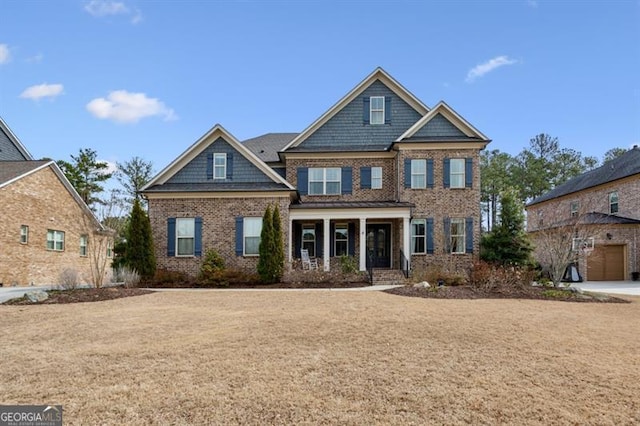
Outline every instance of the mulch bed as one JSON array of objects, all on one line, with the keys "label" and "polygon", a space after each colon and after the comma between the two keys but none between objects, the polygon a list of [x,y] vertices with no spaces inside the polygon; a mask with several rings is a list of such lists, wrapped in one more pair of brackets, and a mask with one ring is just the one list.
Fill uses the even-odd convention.
[{"label": "mulch bed", "polygon": [[616,297],[602,294],[590,293],[574,293],[566,290],[538,287],[508,288],[498,289],[491,291],[486,291],[468,286],[448,286],[442,287],[420,288],[409,286],[390,289],[385,291],[386,293],[403,296],[414,297],[442,299],[525,299],[579,302],[604,303],[631,303],[630,301]]},{"label": "mulch bed", "polygon": [[34,303],[29,300],[26,296],[18,299],[12,299],[4,303],[7,305],[27,305],[60,304],[103,301],[152,293],[152,291],[143,289],[118,287],[109,287],[107,288],[95,288],[68,290],[54,290],[48,292],[49,298],[42,302]]},{"label": "mulch bed", "polygon": [[350,288],[371,286],[368,282],[340,282],[336,283],[328,282],[306,282],[263,284],[248,283],[244,284],[240,283],[236,283],[228,286],[218,286],[204,285],[192,282],[166,283],[151,283],[141,284],[147,288],[197,288],[220,289],[307,289]]}]

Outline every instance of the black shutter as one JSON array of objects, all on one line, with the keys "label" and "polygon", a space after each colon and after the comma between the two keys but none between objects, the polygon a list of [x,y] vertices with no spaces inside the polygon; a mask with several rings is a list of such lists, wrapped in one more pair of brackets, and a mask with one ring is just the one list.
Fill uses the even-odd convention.
[{"label": "black shutter", "polygon": [[194,221],[194,255],[198,257],[202,256],[202,217],[196,217]]},{"label": "black shutter", "polygon": [[167,223],[167,257],[174,257],[176,252],[176,246],[175,248],[176,240],[176,218],[168,218]]},{"label": "black shutter", "polygon": [[355,223],[352,222],[348,224],[348,254],[351,256],[355,256]]},{"label": "black shutter", "polygon": [[450,159],[445,157],[444,161],[443,170],[443,181],[445,189],[450,187]]},{"label": "black shutter", "polygon": [[226,179],[228,180],[232,180],[233,176],[233,153],[229,153],[227,154],[226,155],[227,159],[226,160]]},{"label": "black shutter", "polygon": [[370,98],[368,97],[364,97],[363,100],[363,123],[366,124],[370,124]]},{"label": "black shutter", "polygon": [[473,159],[471,158],[466,158],[465,161],[465,185],[467,188],[471,188],[473,183]]},{"label": "black shutter", "polygon": [[302,238],[302,224],[300,223],[295,223],[293,229],[294,227],[294,257],[296,258],[300,258],[301,256]]},{"label": "black shutter", "polygon": [[426,250],[427,254],[434,254],[434,219],[432,218],[427,218],[426,221]]},{"label": "black shutter", "polygon": [[331,222],[330,225],[330,257],[334,257],[335,255],[335,223]]},{"label": "black shutter", "polygon": [[433,159],[427,159],[426,162],[426,184],[427,188],[433,188],[434,186],[434,168]]},{"label": "black shutter", "polygon": [[213,153],[209,152],[211,153],[207,153],[207,163],[206,167],[207,179],[209,180],[213,179]]},{"label": "black shutter", "polygon": [[404,178],[404,182],[405,188],[411,188],[411,159],[407,158],[404,161],[404,174],[405,172]]},{"label": "black shutter", "polygon": [[236,239],[235,244],[236,242],[235,250],[236,256],[243,256],[243,216],[238,216],[235,220],[236,230],[235,228]]},{"label": "black shutter", "polygon": [[450,253],[451,251],[451,240],[450,233],[451,223],[451,219],[449,218],[445,218],[444,221],[444,234],[445,238],[444,245],[444,249],[445,253]]},{"label": "black shutter", "polygon": [[300,167],[298,168],[297,169],[297,186],[298,190],[301,195],[307,195],[308,193],[308,168],[304,167]]},{"label": "black shutter", "polygon": [[316,240],[316,252],[315,257],[323,257],[323,222],[320,222],[315,224]]},{"label": "black shutter", "polygon": [[361,189],[371,189],[371,167],[361,167],[360,170],[360,185]]},{"label": "black shutter", "polygon": [[473,253],[473,219],[472,217],[468,217],[467,219],[466,217],[465,230],[465,236],[466,240],[465,245],[466,253]]},{"label": "black shutter", "polygon": [[341,172],[341,191],[343,195],[352,194],[352,167],[342,167]]},{"label": "black shutter", "polygon": [[392,98],[388,96],[386,97],[385,98],[385,124],[391,124],[391,119],[392,115],[391,104]]}]

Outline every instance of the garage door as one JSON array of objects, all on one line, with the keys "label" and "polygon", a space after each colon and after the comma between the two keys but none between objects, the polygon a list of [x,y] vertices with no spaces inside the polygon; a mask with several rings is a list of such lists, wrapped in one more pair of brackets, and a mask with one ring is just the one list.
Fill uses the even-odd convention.
[{"label": "garage door", "polygon": [[604,246],[596,246],[592,254],[588,256],[587,265],[587,280],[592,281],[609,281],[624,280],[624,245],[608,245]]}]

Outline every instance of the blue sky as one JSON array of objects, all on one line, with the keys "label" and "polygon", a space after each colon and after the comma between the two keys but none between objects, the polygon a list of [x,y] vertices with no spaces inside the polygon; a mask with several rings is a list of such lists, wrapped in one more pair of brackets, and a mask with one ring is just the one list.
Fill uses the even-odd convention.
[{"label": "blue sky", "polygon": [[561,145],[600,158],[609,148],[640,144],[640,0],[588,1],[515,0],[507,1],[217,1],[66,0],[54,1],[4,0],[0,30],[0,115],[36,158],[67,159],[81,148],[92,147],[101,159],[116,162],[139,156],[152,161],[159,171],[218,122],[241,140],[271,132],[302,131],[379,65],[430,107],[443,100],[494,141],[488,147],[517,155],[533,136],[543,131],[559,138]]}]

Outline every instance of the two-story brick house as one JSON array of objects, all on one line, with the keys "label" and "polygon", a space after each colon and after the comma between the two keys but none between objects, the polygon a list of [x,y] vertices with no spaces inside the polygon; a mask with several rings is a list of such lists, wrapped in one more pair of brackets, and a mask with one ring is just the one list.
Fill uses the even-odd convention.
[{"label": "two-story brick house", "polygon": [[[0,117],[0,284],[5,286],[59,284],[61,273],[67,269],[75,271],[80,282],[95,283],[97,276],[96,262],[109,266],[107,247],[112,237],[82,200],[55,162],[48,160],[35,160]],[[104,280],[109,267],[100,268],[100,276]]]},{"label": "two-story brick house", "polygon": [[557,228],[561,233],[565,224],[576,222],[585,238],[593,238],[594,252],[580,255],[579,268],[581,276],[588,281],[609,281],[630,279],[633,273],[640,271],[640,148],[635,146],[619,157],[572,179],[527,204],[527,227],[535,242],[539,232],[550,228]]},{"label": "two-story brick house", "polygon": [[394,269],[406,268],[419,269],[437,265],[460,269],[469,267],[479,248],[480,226],[480,186],[479,153],[490,141],[444,102],[429,108],[379,67],[301,133],[270,133],[241,143],[218,124],[148,183],[142,191],[149,201],[149,213],[154,234],[158,267],[196,274],[202,253],[211,248],[221,253],[231,267],[255,268],[262,215],[267,205],[279,205],[285,236],[285,249],[290,261],[299,257],[302,247],[318,258],[323,269],[330,270],[339,256],[354,256],[362,272],[368,267]]}]

